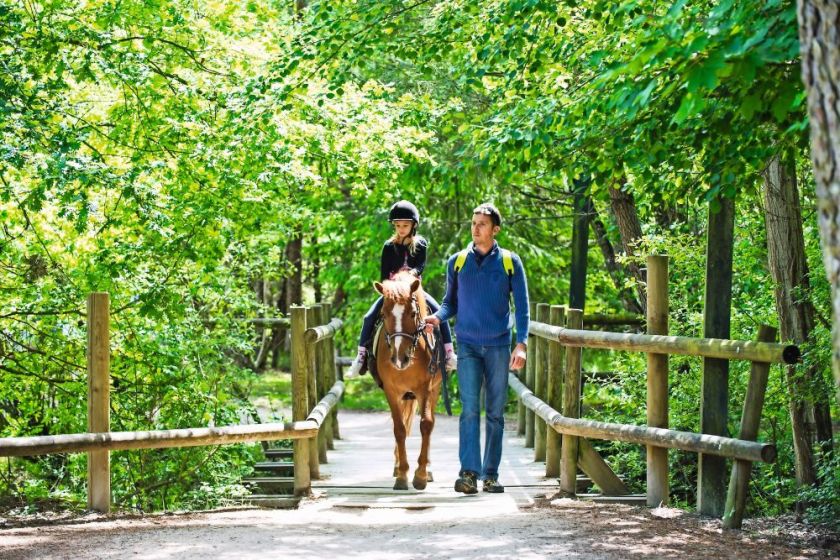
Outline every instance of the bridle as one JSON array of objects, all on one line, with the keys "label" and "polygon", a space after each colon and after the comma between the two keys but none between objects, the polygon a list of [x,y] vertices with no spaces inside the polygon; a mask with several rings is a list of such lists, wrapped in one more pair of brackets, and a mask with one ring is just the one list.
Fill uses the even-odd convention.
[{"label": "bridle", "polygon": [[412,333],[399,331],[390,333],[385,326],[385,317],[382,313],[383,323],[383,332],[385,336],[385,340],[389,350],[393,350],[391,341],[399,337],[409,338],[411,342],[408,354],[409,358],[412,358],[416,350],[421,335],[424,331],[425,325],[420,318],[419,307],[415,296],[411,296],[411,303],[415,318],[415,331]]}]

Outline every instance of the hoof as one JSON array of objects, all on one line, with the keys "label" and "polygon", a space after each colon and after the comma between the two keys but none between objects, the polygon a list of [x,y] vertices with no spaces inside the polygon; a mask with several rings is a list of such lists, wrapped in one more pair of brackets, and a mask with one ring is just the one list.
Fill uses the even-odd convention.
[{"label": "hoof", "polygon": [[414,488],[417,490],[423,490],[426,488],[427,484],[427,480],[425,480],[421,478],[415,476],[412,483]]},{"label": "hoof", "polygon": [[427,471],[427,476],[426,478],[427,482],[434,482],[433,476],[431,471]]},{"label": "hoof", "polygon": [[396,490],[408,490],[408,484],[406,479],[403,479],[397,478],[394,485],[393,489]]}]

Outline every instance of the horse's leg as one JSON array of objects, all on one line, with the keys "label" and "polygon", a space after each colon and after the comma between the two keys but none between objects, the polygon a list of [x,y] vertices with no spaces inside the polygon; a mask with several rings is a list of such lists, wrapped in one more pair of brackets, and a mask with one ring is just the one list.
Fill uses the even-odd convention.
[{"label": "horse's leg", "polygon": [[[410,436],[413,424],[415,408],[414,407],[416,400],[404,400],[400,401],[405,405],[403,408],[403,422],[406,428],[406,439]],[[399,473],[399,449],[397,445],[395,445],[394,454],[394,467],[393,476],[397,477]]]},{"label": "horse's leg", "polygon": [[422,437],[420,455],[418,461],[418,467],[414,475],[413,484],[414,488],[418,490],[422,490],[426,488],[427,482],[431,481],[431,473],[427,470],[430,463],[430,439],[435,424],[434,407],[436,400],[436,391],[432,388],[421,400],[421,413],[420,428]]},{"label": "horse's leg", "polygon": [[389,404],[391,410],[394,427],[394,434],[396,442],[397,464],[395,477],[397,477],[393,488],[396,490],[408,490],[407,474],[409,467],[405,445],[406,435],[406,429],[404,421],[404,409],[413,405],[412,401],[403,401],[397,397],[392,397],[388,395]]}]

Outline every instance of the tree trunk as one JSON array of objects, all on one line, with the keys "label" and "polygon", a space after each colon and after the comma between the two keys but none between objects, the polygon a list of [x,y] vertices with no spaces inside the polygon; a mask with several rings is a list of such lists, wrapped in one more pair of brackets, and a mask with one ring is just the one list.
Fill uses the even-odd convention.
[{"label": "tree trunk", "polygon": [[576,180],[574,191],[574,215],[572,239],[572,256],[570,268],[570,287],[569,304],[572,309],[584,310],[586,293],[586,279],[588,255],[588,234],[589,228],[588,224],[591,201],[586,192],[589,186],[589,181]]},{"label": "tree trunk", "polygon": [[320,280],[320,273],[321,267],[318,246],[317,235],[313,235],[311,239],[312,245],[310,249],[311,264],[312,270],[312,283],[314,291],[314,299],[316,303],[322,303],[323,301],[322,286]]},{"label": "tree trunk", "polygon": [[[642,236],[641,227],[638,214],[632,194],[611,186],[609,192],[612,211],[619,229],[623,250],[630,257],[635,256],[635,244]],[[645,285],[646,279],[642,269],[638,263],[631,261],[628,265],[629,270],[637,281],[636,288],[639,303],[642,310],[642,314],[646,313],[646,300]]]},{"label": "tree trunk", "polygon": [[292,275],[287,278],[286,293],[286,306],[288,310],[295,305],[302,305],[302,260],[301,256],[302,250],[302,239],[299,232],[289,241],[286,247],[286,259],[293,269]]},{"label": "tree trunk", "polygon": [[[704,300],[704,338],[730,339],[733,266],[735,201],[730,198],[719,198],[720,210],[714,213],[710,202],[708,217],[706,261],[706,282]],[[703,361],[703,369],[701,387],[701,433],[728,437],[729,360],[705,357]],[[723,517],[727,488],[727,472],[725,460],[713,455],[701,454],[698,458],[698,478],[697,509],[701,515]]]},{"label": "tree trunk", "polygon": [[626,272],[623,267],[617,263],[614,248],[608,237],[606,228],[593,205],[591,208],[591,218],[590,223],[598,245],[604,258],[605,266],[617,290],[625,308],[630,313],[642,315],[644,312],[639,302],[632,292],[624,286],[624,280],[626,276]]},{"label": "tree trunk", "polygon": [[800,44],[802,63],[802,78],[808,94],[808,103],[812,158],[818,203],[819,226],[822,240],[825,268],[832,291],[834,318],[833,341],[833,369],[838,401],[840,398],[840,302],[840,100],[837,95],[840,90],[840,4],[831,0],[797,0]]},{"label": "tree trunk", "polygon": [[[790,156],[783,161],[778,155],[771,160],[764,174],[764,196],[769,266],[774,282],[774,293],[780,324],[781,340],[801,344],[808,343],[813,329],[815,311],[811,301],[800,204],[794,164]],[[786,366],[788,385],[790,389],[790,410],[794,441],[797,482],[801,485],[810,485],[816,481],[813,458],[813,443],[815,439],[831,444],[832,434],[828,392],[817,364],[813,364],[805,371],[798,375],[793,366]],[[816,430],[809,429],[808,420],[814,417]]]}]

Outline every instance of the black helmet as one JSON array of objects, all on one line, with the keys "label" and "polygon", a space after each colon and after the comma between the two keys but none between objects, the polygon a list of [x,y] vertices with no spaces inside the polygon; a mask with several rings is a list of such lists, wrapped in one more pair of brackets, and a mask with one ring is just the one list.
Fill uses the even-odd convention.
[{"label": "black helmet", "polygon": [[412,220],[417,225],[419,224],[420,218],[419,212],[416,206],[410,202],[405,200],[402,200],[397,202],[391,207],[388,218],[391,222],[395,220]]}]

